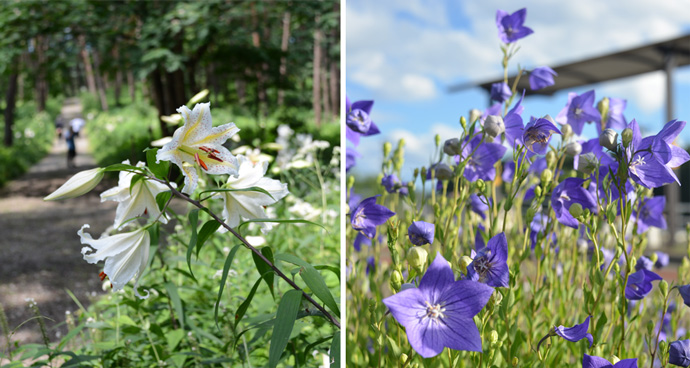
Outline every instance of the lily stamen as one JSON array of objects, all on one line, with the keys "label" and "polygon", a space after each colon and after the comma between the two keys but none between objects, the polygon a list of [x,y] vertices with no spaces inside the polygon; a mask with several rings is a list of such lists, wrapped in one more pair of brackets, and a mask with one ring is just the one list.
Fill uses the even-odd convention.
[{"label": "lily stamen", "polygon": [[199,154],[197,153],[195,153],[194,158],[195,156],[195,160],[204,170],[208,170],[208,167],[204,161],[200,159]]}]

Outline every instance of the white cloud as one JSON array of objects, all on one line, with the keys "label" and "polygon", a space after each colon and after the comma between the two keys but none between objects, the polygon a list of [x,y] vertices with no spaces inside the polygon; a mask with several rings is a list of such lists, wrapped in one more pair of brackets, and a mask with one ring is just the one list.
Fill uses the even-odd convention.
[{"label": "white cloud", "polygon": [[[495,23],[496,8],[512,12],[518,9],[501,0],[469,1],[462,2],[464,16],[467,20],[462,29],[452,26],[450,20],[452,16],[441,2],[415,1],[363,1],[349,0],[347,4],[347,78],[371,90],[373,98],[383,98],[393,100],[418,100],[430,98],[437,91],[457,82],[486,80],[501,74],[499,44]],[[555,65],[587,58],[679,36],[688,25],[687,2],[683,0],[663,0],[659,1],[631,0],[624,3],[595,0],[583,0],[575,2],[556,2],[549,0],[527,0],[520,4],[528,8],[526,24],[536,32],[520,42],[521,50],[511,64],[512,72],[518,63],[524,67],[531,68],[542,65]],[[652,110],[662,106],[664,95],[655,88],[660,84],[658,76],[650,75],[624,81],[625,87],[610,87],[614,89],[634,91],[632,103],[639,104],[643,110]],[[410,93],[403,80],[407,74],[419,79],[420,93]]]},{"label": "white cloud", "polygon": [[634,100],[636,105],[645,113],[651,113],[662,107],[666,98],[666,91],[665,87],[666,79],[664,72],[658,71],[613,82],[601,89],[602,95]]}]

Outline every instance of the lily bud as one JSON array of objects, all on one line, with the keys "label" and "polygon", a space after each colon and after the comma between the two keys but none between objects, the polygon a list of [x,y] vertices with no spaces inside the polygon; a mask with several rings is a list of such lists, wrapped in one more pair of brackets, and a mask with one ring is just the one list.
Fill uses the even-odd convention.
[{"label": "lily bud", "polygon": [[574,156],[579,155],[582,151],[582,147],[580,143],[576,142],[572,142],[565,145],[564,150],[565,148],[565,153],[570,156]]},{"label": "lily bud", "polygon": [[505,131],[505,127],[504,122],[502,117],[497,115],[489,115],[486,119],[484,123],[484,129],[487,134],[492,137],[496,137],[501,134]]},{"label": "lily bud", "polygon": [[469,114],[470,118],[470,123],[473,123],[481,117],[482,113],[480,110],[476,109],[472,109]]},{"label": "lily bud", "polygon": [[577,218],[581,216],[583,212],[583,209],[581,204],[577,203],[573,203],[570,207],[569,209],[569,213],[574,217]]},{"label": "lily bud", "polygon": [[89,170],[81,171],[73,176],[59,188],[49,195],[44,198],[44,200],[57,200],[73,198],[80,196],[92,190],[97,185],[98,185],[104,176],[105,168],[96,168]]},{"label": "lily bud", "polygon": [[444,142],[443,152],[448,155],[451,156],[459,155],[461,153],[460,150],[460,143],[458,138],[451,138],[453,139],[449,139]]},{"label": "lily bud", "polygon": [[616,151],[617,145],[618,135],[613,129],[607,128],[602,133],[599,138],[599,142],[601,146],[606,148],[612,151]]},{"label": "lily bud", "polygon": [[566,123],[567,124],[563,124],[561,128],[561,131],[564,137],[567,137],[571,135],[573,131],[571,125]]},{"label": "lily bud", "polygon": [[632,141],[633,137],[633,133],[632,129],[628,128],[627,128],[622,131],[622,142],[624,147],[627,148],[630,144]]},{"label": "lily bud", "polygon": [[195,95],[189,100],[187,104],[188,106],[192,106],[202,101],[209,95],[209,91],[208,89],[204,89]]},{"label": "lily bud", "polygon": [[418,246],[414,246],[409,249],[407,255],[407,260],[410,266],[421,273],[423,267],[426,263],[428,255],[427,251],[422,247]]}]

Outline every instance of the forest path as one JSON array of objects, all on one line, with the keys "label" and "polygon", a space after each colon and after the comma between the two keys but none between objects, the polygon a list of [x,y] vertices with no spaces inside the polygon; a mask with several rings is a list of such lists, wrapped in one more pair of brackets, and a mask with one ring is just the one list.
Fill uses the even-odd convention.
[{"label": "forest path", "polygon": [[[67,168],[66,152],[67,148],[65,141],[56,138],[50,153],[21,177],[8,183],[0,192],[0,301],[8,318],[10,329],[14,329],[34,315],[27,305],[26,298],[33,298],[43,316],[50,318],[45,320],[50,341],[56,341],[68,331],[65,325],[65,311],[75,313],[79,308],[65,290],[68,289],[74,293],[81,303],[87,306],[93,298],[104,293],[98,276],[100,268],[84,261],[80,252],[82,246],[77,232],[85,222],[91,225],[89,232],[96,238],[113,222],[115,202],[100,203],[99,193],[117,184],[112,180],[104,180],[92,191],[84,196],[62,201],[43,201],[43,197],[51,193],[77,172],[96,167],[86,137],[81,136],[76,139],[77,155],[75,159],[76,168]],[[11,338],[11,342],[42,342],[41,334],[37,320],[31,320],[20,327]],[[66,99],[61,111],[62,119],[66,122],[81,115],[82,108],[78,98]],[[6,352],[6,342],[4,336],[0,336],[0,355]]]}]

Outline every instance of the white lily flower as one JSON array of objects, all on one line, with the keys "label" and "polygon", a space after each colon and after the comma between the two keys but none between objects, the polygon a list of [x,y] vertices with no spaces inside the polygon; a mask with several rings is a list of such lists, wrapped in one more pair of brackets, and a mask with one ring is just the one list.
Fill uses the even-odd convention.
[{"label": "white lily flower", "polygon": [[[226,223],[231,227],[235,227],[239,225],[241,216],[248,219],[263,218],[267,218],[264,207],[275,203],[284,197],[289,193],[287,185],[277,180],[264,177],[268,166],[268,162],[262,162],[255,165],[251,160],[244,156],[237,156],[239,164],[238,177],[230,177],[224,187],[231,189],[244,189],[254,187],[258,187],[263,189],[272,196],[269,196],[264,193],[256,191],[231,191],[219,192],[224,201],[224,206],[222,215]],[[270,223],[261,223],[262,232],[267,232],[273,227]],[[227,231],[221,228],[220,232]]]},{"label": "white lily flower", "polygon": [[103,236],[99,239],[93,239],[90,234],[84,232],[84,228],[90,228],[86,223],[78,232],[82,244],[87,244],[91,247],[85,247],[81,250],[84,260],[92,264],[105,260],[104,270],[100,275],[102,280],[107,276],[111,283],[114,291],[120,290],[135,276],[134,294],[143,300],[150,294],[146,290],[146,296],[141,296],[137,289],[138,282],[148,262],[150,243],[150,235],[144,227],[132,232],[122,233],[110,236]]},{"label": "white lily flower", "polygon": [[[114,223],[114,228],[118,229],[128,220],[141,215],[147,212],[152,218],[156,218],[161,214],[155,197],[160,193],[166,191],[170,188],[163,184],[146,178],[138,181],[132,187],[131,182],[136,174],[122,170],[119,175],[118,186],[101,193],[101,203],[110,200],[119,202],[116,212]],[[164,215],[160,217],[160,222],[167,223],[167,219]],[[141,167],[145,166],[143,162],[139,162],[136,166]],[[125,160],[122,164],[129,164],[129,160]]]},{"label": "white lily flower", "polygon": [[54,192],[44,198],[44,200],[56,200],[74,198],[82,195],[92,190],[95,186],[99,184],[104,175],[105,168],[97,168],[93,169],[82,171],[73,176]]},{"label": "white lily flower", "polygon": [[239,130],[233,122],[213,128],[210,110],[210,103],[200,103],[195,105],[193,111],[184,106],[177,109],[184,119],[184,125],[175,131],[171,141],[163,146],[157,153],[157,161],[170,161],[181,169],[185,177],[185,185],[182,192],[190,195],[196,189],[198,177],[196,169],[197,165],[210,174],[229,174],[236,177],[238,168],[237,160],[223,145],[226,140],[236,134]]}]

